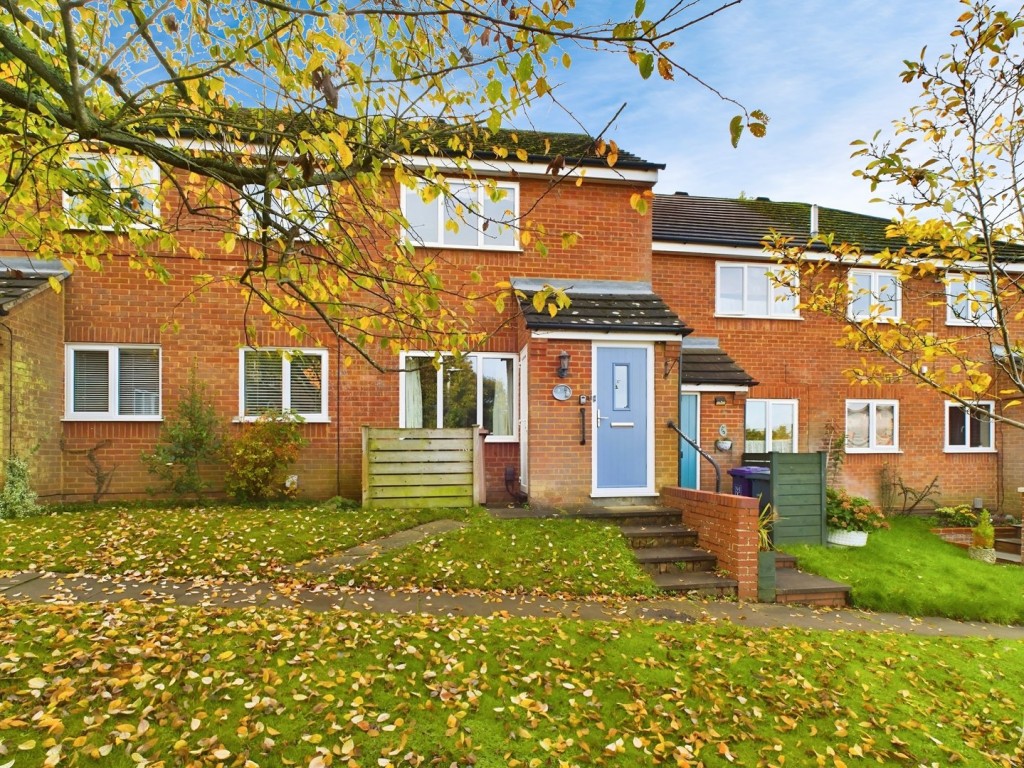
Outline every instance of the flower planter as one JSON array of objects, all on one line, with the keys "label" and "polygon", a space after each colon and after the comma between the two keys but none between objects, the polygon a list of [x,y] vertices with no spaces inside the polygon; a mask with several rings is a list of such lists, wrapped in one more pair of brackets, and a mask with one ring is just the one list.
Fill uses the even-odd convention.
[{"label": "flower planter", "polygon": [[765,603],[774,603],[776,599],[776,551],[758,551],[758,601]]},{"label": "flower planter", "polygon": [[986,548],[970,547],[968,550],[968,554],[971,559],[989,564],[994,564],[996,561],[996,550],[993,548]]},{"label": "flower planter", "polygon": [[827,540],[829,544],[837,546],[852,547],[861,547],[865,546],[868,536],[868,532],[829,529],[827,535]]}]

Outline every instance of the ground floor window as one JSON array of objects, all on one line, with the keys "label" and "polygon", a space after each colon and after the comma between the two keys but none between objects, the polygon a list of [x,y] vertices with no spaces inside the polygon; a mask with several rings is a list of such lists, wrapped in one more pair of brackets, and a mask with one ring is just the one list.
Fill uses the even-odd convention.
[{"label": "ground floor window", "polygon": [[128,345],[72,344],[66,347],[66,401],[65,418],[69,420],[159,420],[161,415],[161,359],[159,346]]},{"label": "ground floor window", "polygon": [[515,392],[516,384],[515,356],[495,353],[474,353],[458,358],[451,356],[438,357],[429,353],[406,353],[403,357],[401,385],[401,426],[408,428],[453,428],[480,425],[489,431],[491,438],[511,440],[516,436]]},{"label": "ground floor window", "polygon": [[898,401],[882,400],[846,400],[846,443],[845,447],[847,452],[882,452],[898,450]]},{"label": "ground floor window", "polygon": [[975,403],[973,408],[968,408],[957,402],[946,402],[945,449],[950,452],[989,451],[994,450],[994,422],[991,417],[994,412],[994,402],[988,401]]},{"label": "ground floor window", "polygon": [[745,440],[744,453],[797,452],[797,423],[798,404],[796,400],[748,399],[746,403],[745,422]]},{"label": "ground floor window", "polygon": [[297,414],[307,421],[326,421],[328,417],[326,390],[326,351],[313,349],[241,349],[240,382],[240,416],[244,419],[251,419],[266,413],[275,414],[286,412]]}]

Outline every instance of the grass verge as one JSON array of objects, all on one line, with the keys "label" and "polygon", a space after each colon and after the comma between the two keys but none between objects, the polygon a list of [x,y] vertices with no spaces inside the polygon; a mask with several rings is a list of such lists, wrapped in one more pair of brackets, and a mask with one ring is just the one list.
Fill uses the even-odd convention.
[{"label": "grass verge", "polygon": [[133,604],[63,607],[0,602],[0,765],[101,764],[106,768],[146,765],[272,766],[409,765],[696,765],[719,766],[844,765],[864,760],[891,765],[1020,765],[1023,757],[1021,713],[1024,707],[1024,646],[1020,642],[758,629],[712,624],[594,623],[553,620],[317,615],[268,610],[220,613]]},{"label": "grass verge", "polygon": [[388,552],[337,576],[338,582],[397,588],[408,587],[546,593],[564,593],[581,596],[602,595],[650,595],[656,591],[650,577],[641,569],[617,528],[581,519],[522,519],[498,520],[478,510],[471,513],[466,527],[399,550]]},{"label": "grass verge", "polygon": [[273,578],[282,574],[290,564],[333,553],[434,519],[460,517],[464,510],[339,510],[328,505],[300,506],[292,503],[278,506],[215,505],[188,507],[121,505],[88,508],[10,521],[0,521],[0,569],[17,570],[33,568],[61,572],[82,571],[97,574],[127,574],[147,578],[175,578],[216,577],[242,579]]},{"label": "grass verge", "polygon": [[891,529],[873,532],[864,548],[843,549],[804,545],[788,545],[785,550],[799,558],[799,568],[852,585],[852,602],[858,607],[917,616],[939,616],[962,620],[991,622],[1005,624],[1024,624],[1024,568],[981,564],[968,558],[966,551],[947,543],[930,533],[928,521],[916,518],[896,517],[891,519]]}]

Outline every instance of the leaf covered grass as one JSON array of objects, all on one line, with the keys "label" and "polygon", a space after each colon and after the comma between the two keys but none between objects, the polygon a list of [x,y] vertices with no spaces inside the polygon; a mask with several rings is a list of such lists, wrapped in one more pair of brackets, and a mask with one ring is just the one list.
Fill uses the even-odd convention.
[{"label": "leaf covered grass", "polygon": [[433,520],[465,514],[458,510],[388,510],[338,509],[330,505],[302,505],[244,506],[215,504],[206,506],[182,507],[122,505],[75,509],[42,516],[0,522],[0,569],[19,570],[33,568],[61,572],[132,575],[144,578],[195,578],[268,579],[278,577],[292,564],[335,552]]},{"label": "leaf covered grass", "polygon": [[569,594],[580,596],[607,595],[651,595],[655,590],[653,583],[636,562],[631,550],[617,528],[581,519],[495,519],[483,511],[474,510],[465,528],[427,539],[410,547],[385,553],[350,570],[339,573],[338,582],[387,587],[441,588],[458,591],[473,590]]},{"label": "leaf covered grass", "polygon": [[915,518],[897,517],[891,520],[891,529],[872,532],[865,547],[844,549],[804,545],[788,545],[785,550],[798,558],[800,569],[852,585],[852,603],[859,608],[917,616],[938,616],[961,620],[990,622],[1004,624],[1024,624],[1024,567],[988,565],[971,560],[965,550],[943,541],[929,531],[929,521]]},{"label": "leaf covered grass", "polygon": [[279,766],[576,765],[839,766],[867,761],[889,765],[1021,765],[1024,700],[1024,646],[1020,642],[751,628],[717,624],[681,625],[656,623],[298,613],[265,609],[223,612],[134,604],[64,607],[0,602],[0,765],[95,765]]}]

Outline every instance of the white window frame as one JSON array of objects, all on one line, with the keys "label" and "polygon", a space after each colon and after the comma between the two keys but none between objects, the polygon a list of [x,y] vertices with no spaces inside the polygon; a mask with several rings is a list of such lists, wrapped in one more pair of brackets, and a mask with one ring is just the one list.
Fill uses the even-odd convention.
[{"label": "white window frame", "polygon": [[[988,422],[989,432],[989,446],[954,445],[949,442],[950,434],[950,422],[949,417],[951,408],[965,409],[963,405],[955,401],[945,401],[944,408],[944,453],[996,453],[995,434],[995,418],[990,418]],[[989,413],[994,417],[995,405],[994,401],[986,400],[977,402],[973,405],[988,407]],[[966,414],[968,419],[977,419],[973,410]],[[967,438],[969,442],[969,429]]]},{"label": "white window frame", "polygon": [[[519,425],[519,356],[515,353],[476,352],[465,355],[466,358],[507,360],[512,362],[512,375],[510,403],[512,411],[510,415],[511,435],[499,435],[489,434],[486,438],[486,442],[503,443],[515,443],[519,441],[518,429]],[[432,359],[435,353],[431,352],[408,351],[400,353],[399,419],[399,427],[404,429],[406,414],[406,360],[410,358]],[[476,416],[477,424],[482,426],[484,422],[483,381],[483,365],[475,366],[476,378]],[[442,371],[445,359],[452,355],[442,354],[442,368],[437,371],[437,393],[436,400],[438,404],[436,425],[432,428],[443,428],[443,416],[444,412]]]},{"label": "white window frame", "polygon": [[[322,235],[328,232],[330,196],[327,187],[316,186],[293,189],[278,187],[271,192],[271,207],[270,218],[284,231],[279,231],[277,227],[269,226],[267,232],[271,239],[283,236],[290,228],[291,217],[308,213],[309,217],[302,221],[294,220],[299,226],[295,241],[307,242],[317,235]],[[260,184],[251,184],[244,187],[239,202],[239,235],[251,239],[258,239],[261,231],[257,210],[250,204],[250,199],[263,199],[266,187]],[[289,211],[293,200],[297,206],[297,210]]]},{"label": "white window frame", "polygon": [[329,423],[328,404],[328,368],[329,358],[327,350],[314,348],[264,347],[257,348],[246,347],[239,350],[238,383],[238,415],[235,421],[256,421],[260,415],[245,414],[245,357],[247,353],[264,352],[278,353],[281,359],[282,393],[282,412],[292,413],[291,406],[290,375],[291,355],[315,356],[320,358],[321,364],[320,412],[315,414],[295,412],[306,423]]},{"label": "white window frame", "polygon": [[[162,371],[162,348],[158,345],[82,343],[70,343],[65,345],[65,421],[114,421],[137,422],[158,422],[163,420]],[[121,350],[153,350],[157,351],[158,379],[158,412],[154,414],[131,414],[123,415],[119,413],[119,355]],[[108,409],[103,412],[94,411],[78,412],[74,410],[74,354],[78,351],[106,351],[108,355]]]},{"label": "white window frame", "polygon": [[[126,177],[125,165],[129,163],[135,163],[141,177],[141,186],[152,188],[153,212],[141,216],[130,214],[132,218],[125,222],[124,226],[131,229],[148,229],[159,223],[161,219],[159,195],[160,185],[160,170],[158,164],[150,158],[132,155],[121,155],[98,152],[80,152],[71,154],[69,160],[74,164],[80,166],[92,165],[106,171],[105,176],[108,186],[114,190],[123,190],[129,188],[122,182]],[[90,224],[81,220],[74,210],[74,195],[66,190],[62,194],[62,205],[68,227],[73,230],[96,229],[103,231],[114,231],[114,222]]]},{"label": "white window frame", "polygon": [[[899,413],[899,401],[888,399],[863,399],[852,398],[846,400],[845,409],[846,429],[845,452],[851,454],[886,453],[899,453],[899,428],[900,424]],[[850,409],[851,405],[862,406],[868,406],[868,445],[864,447],[851,446],[849,439],[849,425]],[[880,445],[876,443],[877,433],[876,427],[877,419],[877,409],[881,406],[893,406],[893,445]]]},{"label": "white window frame", "polygon": [[[902,283],[897,272],[891,270],[850,268],[847,277],[848,303],[847,318],[855,322],[871,321],[880,322],[900,322],[902,315]],[[854,314],[853,307],[855,297],[854,278],[861,282],[867,283],[864,287],[855,289],[858,291],[866,289],[871,299],[871,306],[885,306],[890,310],[882,313],[861,315]],[[892,302],[881,302],[877,300],[879,295],[879,283],[883,277],[895,278],[897,292]]]},{"label": "white window frame", "polygon": [[[719,317],[734,317],[785,320],[801,320],[799,308],[799,275],[794,269],[780,265],[770,265],[761,263],[721,262],[716,263],[716,282],[715,287],[716,307],[715,314]],[[741,291],[743,307],[739,312],[729,312],[723,308],[722,291],[723,284],[722,269],[743,269]],[[769,291],[767,314],[756,313],[748,309],[748,286],[750,281],[749,274],[752,270],[767,275]],[[777,277],[789,272],[791,276],[786,279],[796,282],[797,291],[795,303],[790,310],[788,302],[778,301],[777,296],[778,287],[773,280]]]},{"label": "white window frame", "polygon": [[[476,230],[477,242],[473,245],[445,242],[446,234],[453,235],[446,227],[445,200],[451,197],[442,190],[430,204],[436,208],[437,226],[439,241],[421,241],[411,228],[405,231],[405,240],[415,247],[473,250],[504,251],[520,251],[518,224],[520,213],[520,189],[518,181],[497,181],[494,186],[498,189],[508,190],[502,202],[510,205],[512,212],[511,220],[503,225],[512,230],[513,242],[509,245],[500,245],[488,242],[486,232],[481,229]],[[463,186],[467,185],[475,190],[477,197],[476,203],[482,211],[489,188],[486,183],[467,179],[453,179],[448,181],[450,187]],[[420,182],[414,190],[402,185],[401,210],[404,218],[408,219],[408,195],[418,195],[426,182]],[[461,232],[469,225],[465,222],[458,222]]]},{"label": "white window frame", "polygon": [[744,405],[744,419],[742,439],[745,453],[747,440],[747,428],[746,409],[753,403],[766,403],[766,417],[765,454],[773,451],[772,440],[773,427],[770,422],[771,404],[782,404],[793,405],[793,414],[792,451],[786,451],[794,453],[798,452],[799,415],[799,401],[795,399],[773,398],[748,398]]},{"label": "white window frame", "polygon": [[[950,326],[983,327],[993,327],[995,323],[991,281],[990,276],[965,273],[947,276],[945,281],[946,303],[946,324]],[[977,292],[989,294],[989,298],[985,301],[973,297]],[[971,303],[977,305],[972,310]],[[982,282],[986,286],[978,286]]]}]

